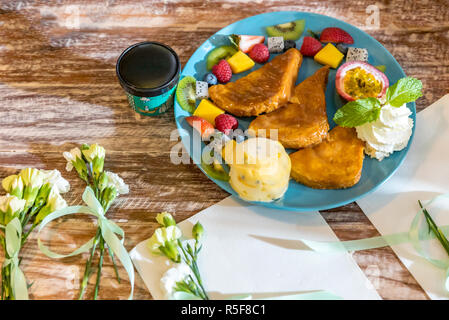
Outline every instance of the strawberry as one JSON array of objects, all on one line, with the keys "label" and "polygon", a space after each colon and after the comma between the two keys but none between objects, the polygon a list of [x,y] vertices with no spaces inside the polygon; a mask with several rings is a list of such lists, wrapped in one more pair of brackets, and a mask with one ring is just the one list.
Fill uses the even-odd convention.
[{"label": "strawberry", "polygon": [[190,116],[185,118],[189,125],[196,129],[200,134],[202,139],[207,139],[210,135],[214,133],[214,129],[213,125],[209,123],[209,122],[202,118],[197,116]]},{"label": "strawberry", "polygon": [[303,43],[301,47],[300,52],[305,56],[315,56],[316,53],[321,50],[322,46],[321,42],[314,38],[309,36],[305,36],[303,40]]},{"label": "strawberry", "polygon": [[231,38],[231,42],[235,44],[241,52],[248,53],[252,49],[254,45],[261,43],[264,43],[265,37],[263,36],[242,35],[235,35],[235,34],[230,37]]},{"label": "strawberry", "polygon": [[227,135],[229,135],[231,130],[234,130],[238,128],[238,120],[234,117],[232,115],[226,114],[220,114],[222,115],[218,115],[215,119],[215,123],[217,130],[221,131]]},{"label": "strawberry", "polygon": [[232,76],[232,70],[229,64],[225,59],[221,60],[212,68],[212,72],[217,78],[220,83],[226,83],[230,81]]},{"label": "strawberry", "polygon": [[352,44],[355,42],[354,41],[350,34],[345,31],[342,29],[335,27],[328,27],[330,28],[326,28],[321,32],[320,39],[321,42],[326,42],[339,43]]},{"label": "strawberry", "polygon": [[264,63],[269,60],[270,54],[268,48],[268,47],[261,43],[260,44],[256,44],[251,50],[249,54],[249,57],[256,62],[262,64],[260,63]]}]

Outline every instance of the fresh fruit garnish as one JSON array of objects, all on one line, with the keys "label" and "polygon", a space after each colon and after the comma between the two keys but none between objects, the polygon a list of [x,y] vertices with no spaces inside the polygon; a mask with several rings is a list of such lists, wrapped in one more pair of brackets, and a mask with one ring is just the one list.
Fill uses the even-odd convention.
[{"label": "fresh fruit garnish", "polygon": [[270,54],[268,48],[268,47],[263,44],[256,44],[252,49],[249,54],[249,57],[256,62],[260,64],[264,63],[269,60]]},{"label": "fresh fruit garnish", "polygon": [[224,113],[224,111],[213,104],[213,103],[206,99],[203,99],[198,106],[193,114],[195,116],[201,117],[202,118],[206,120],[215,127],[215,118],[219,115]]},{"label": "fresh fruit garnish", "polygon": [[322,46],[321,42],[314,38],[309,36],[307,36],[303,38],[303,43],[300,50],[301,54],[305,56],[314,56],[321,50]]},{"label": "fresh fruit garnish", "polygon": [[[212,159],[213,157],[210,153],[205,153],[202,157],[201,162],[201,166],[202,168],[211,178],[224,181],[228,181],[229,179],[229,175],[224,169],[222,165],[216,159]],[[207,159],[203,159],[203,157],[205,158]]]},{"label": "fresh fruit garnish", "polygon": [[208,73],[204,76],[203,80],[208,83],[209,86],[215,85],[219,82],[218,81],[216,77],[213,73]]},{"label": "fresh fruit garnish", "polygon": [[330,43],[328,43],[325,47],[320,50],[314,57],[315,61],[324,65],[328,65],[333,68],[337,68],[344,56],[335,46]]},{"label": "fresh fruit garnish", "polygon": [[222,150],[222,157],[228,165],[229,164],[236,164],[237,156],[236,152],[237,142],[234,140],[229,140],[225,145]]},{"label": "fresh fruit garnish", "polygon": [[181,108],[191,113],[195,110],[196,102],[196,79],[191,76],[186,76],[179,81],[176,91],[176,97],[179,104]]},{"label": "fresh fruit garnish", "polygon": [[284,41],[283,37],[279,36],[280,37],[269,37],[267,41],[268,45],[268,49],[270,53],[279,53],[283,52],[284,48]]},{"label": "fresh fruit garnish", "polygon": [[215,125],[216,129],[226,134],[227,135],[229,135],[231,130],[234,130],[238,128],[238,120],[234,117],[232,115],[226,114],[220,114],[222,115],[218,115],[215,119]]},{"label": "fresh fruit garnish", "polygon": [[231,67],[227,61],[225,60],[220,60],[217,64],[212,67],[212,73],[216,76],[218,81],[221,83],[226,83],[230,81],[232,77],[232,71]]},{"label": "fresh fruit garnish", "polygon": [[211,70],[213,66],[217,64],[220,60],[226,59],[234,55],[237,51],[233,46],[228,45],[226,46],[221,46],[216,48],[209,53],[207,57],[207,70]]},{"label": "fresh fruit garnish", "polygon": [[375,66],[377,69],[384,73],[385,73],[386,70],[386,66],[384,65],[379,65]]},{"label": "fresh fruit garnish", "polygon": [[348,62],[344,64],[337,70],[336,77],[336,87],[337,91],[345,100],[350,101],[372,97],[375,98],[380,98],[384,96],[389,85],[389,81],[385,74],[373,66],[367,63],[358,61]]},{"label": "fresh fruit garnish", "polygon": [[342,43],[338,43],[337,45],[336,43],[336,47],[342,54],[346,55],[348,51],[348,46],[346,44]]},{"label": "fresh fruit garnish", "polygon": [[206,99],[209,97],[208,90],[209,87],[207,82],[201,81],[197,81],[196,84],[196,98],[197,100]]},{"label": "fresh fruit garnish", "polygon": [[368,60],[368,50],[364,48],[359,48],[349,47],[346,56],[346,62],[354,61],[358,61],[367,62]]},{"label": "fresh fruit garnish", "polygon": [[202,139],[206,139],[211,136],[214,132],[214,128],[211,123],[210,123],[205,119],[201,117],[197,116],[190,116],[185,118],[188,124],[193,128],[197,130],[200,134]]},{"label": "fresh fruit garnish", "polygon": [[230,36],[231,43],[232,42],[235,46],[237,48],[241,51],[245,53],[249,53],[255,44],[264,43],[266,37],[262,36],[242,35],[236,35],[234,34]]},{"label": "fresh fruit garnish", "polygon": [[296,48],[296,42],[293,40],[284,40],[284,45],[283,52],[284,52],[292,48]]},{"label": "fresh fruit garnish", "polygon": [[237,74],[241,72],[243,72],[252,68],[255,64],[255,62],[249,57],[244,53],[242,51],[238,51],[236,54],[229,58],[227,60],[232,70],[232,73]]},{"label": "fresh fruit garnish", "polygon": [[322,42],[343,43],[348,44],[352,44],[355,42],[354,41],[351,35],[344,30],[340,28],[336,27],[328,27],[330,28],[326,28],[321,32],[320,37],[320,41]]},{"label": "fresh fruit garnish", "polygon": [[402,106],[407,103],[415,101],[422,96],[422,82],[417,79],[409,77],[400,79],[386,90],[385,99],[380,99],[372,97],[350,101],[342,107],[338,109],[333,118],[334,122],[343,127],[355,127],[363,125],[363,124],[375,121],[380,117],[382,105],[388,104],[392,107],[400,108]]},{"label": "fresh fruit garnish", "polygon": [[286,40],[298,40],[303,32],[305,25],[305,20],[297,20],[285,23],[271,26],[267,27],[266,30],[267,34],[271,37],[275,37],[282,36]]}]

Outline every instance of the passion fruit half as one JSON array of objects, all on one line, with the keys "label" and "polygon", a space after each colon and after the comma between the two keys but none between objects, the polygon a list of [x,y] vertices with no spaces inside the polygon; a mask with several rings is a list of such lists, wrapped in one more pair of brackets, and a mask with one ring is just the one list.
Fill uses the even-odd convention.
[{"label": "passion fruit half", "polygon": [[341,97],[348,101],[352,101],[369,97],[380,98],[384,97],[387,89],[389,85],[389,81],[385,74],[375,67],[367,63],[359,61],[351,61],[344,64],[337,70],[336,77],[336,87],[337,91]]}]

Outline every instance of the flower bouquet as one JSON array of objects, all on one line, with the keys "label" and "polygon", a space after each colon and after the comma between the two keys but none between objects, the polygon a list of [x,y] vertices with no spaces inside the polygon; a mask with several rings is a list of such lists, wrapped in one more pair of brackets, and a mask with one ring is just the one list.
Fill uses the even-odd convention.
[{"label": "flower bouquet", "polygon": [[[116,262],[116,256],[121,261],[127,272],[131,283],[131,299],[133,294],[134,274],[132,263],[126,250],[123,245],[124,237],[124,231],[105,216],[117,196],[129,193],[129,188],[117,174],[104,170],[104,163],[106,152],[104,148],[97,144],[88,145],[84,144],[79,148],[74,148],[68,152],[64,152],[63,156],[67,161],[66,170],[71,171],[74,167],[80,178],[87,184],[82,198],[86,206],[74,206],[55,211],[46,217],[39,228],[40,232],[49,222],[66,215],[83,213],[95,216],[98,220],[98,227],[94,237],[75,251],[67,255],[63,255],[52,252],[46,247],[38,236],[38,244],[42,252],[53,258],[61,258],[80,254],[89,250],[89,255],[81,281],[79,299],[83,299],[91,275],[96,272],[96,279],[94,291],[94,299],[98,298],[104,255],[106,251],[111,258],[119,284],[120,280]],[[98,251],[98,261],[94,267],[94,258]]]},{"label": "flower bouquet", "polygon": [[166,256],[174,265],[165,273],[161,279],[162,288],[165,292],[168,299],[184,299],[209,300],[208,295],[203,285],[197,261],[202,247],[201,242],[204,232],[203,226],[198,221],[192,228],[192,240],[182,240],[182,233],[171,214],[164,212],[157,215],[156,219],[161,227],[155,230],[153,235],[148,242],[148,247],[152,254]]},{"label": "flower bouquet", "polygon": [[20,251],[31,233],[51,212],[67,207],[67,204],[60,194],[69,191],[70,187],[69,183],[63,178],[58,170],[40,170],[31,168],[27,168],[20,171],[19,175],[12,175],[3,179],[2,184],[3,189],[8,193],[4,196],[0,197],[0,242],[5,254],[5,259],[1,271],[2,276],[1,289],[1,300],[28,299],[28,286],[24,275],[20,268],[21,259],[19,257]]}]

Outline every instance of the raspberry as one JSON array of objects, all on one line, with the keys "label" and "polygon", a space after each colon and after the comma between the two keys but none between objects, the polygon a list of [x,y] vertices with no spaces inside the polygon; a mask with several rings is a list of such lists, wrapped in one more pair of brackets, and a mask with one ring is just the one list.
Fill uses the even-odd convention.
[{"label": "raspberry", "polygon": [[251,50],[249,54],[250,58],[256,62],[259,63],[264,63],[269,60],[270,54],[268,48],[263,44],[256,44]]},{"label": "raspberry", "polygon": [[222,115],[218,115],[215,119],[215,125],[216,129],[226,134],[227,135],[229,135],[231,130],[234,130],[238,128],[238,120],[234,117],[228,114],[220,114]]},{"label": "raspberry", "polygon": [[305,56],[315,56],[315,54],[321,50],[322,46],[321,42],[314,38],[309,36],[305,36],[303,40],[303,43],[300,50],[301,54]]},{"label": "raspberry", "polygon": [[230,81],[232,76],[232,70],[229,64],[226,60],[220,60],[212,69],[212,73],[215,75],[220,83],[226,83]]}]

